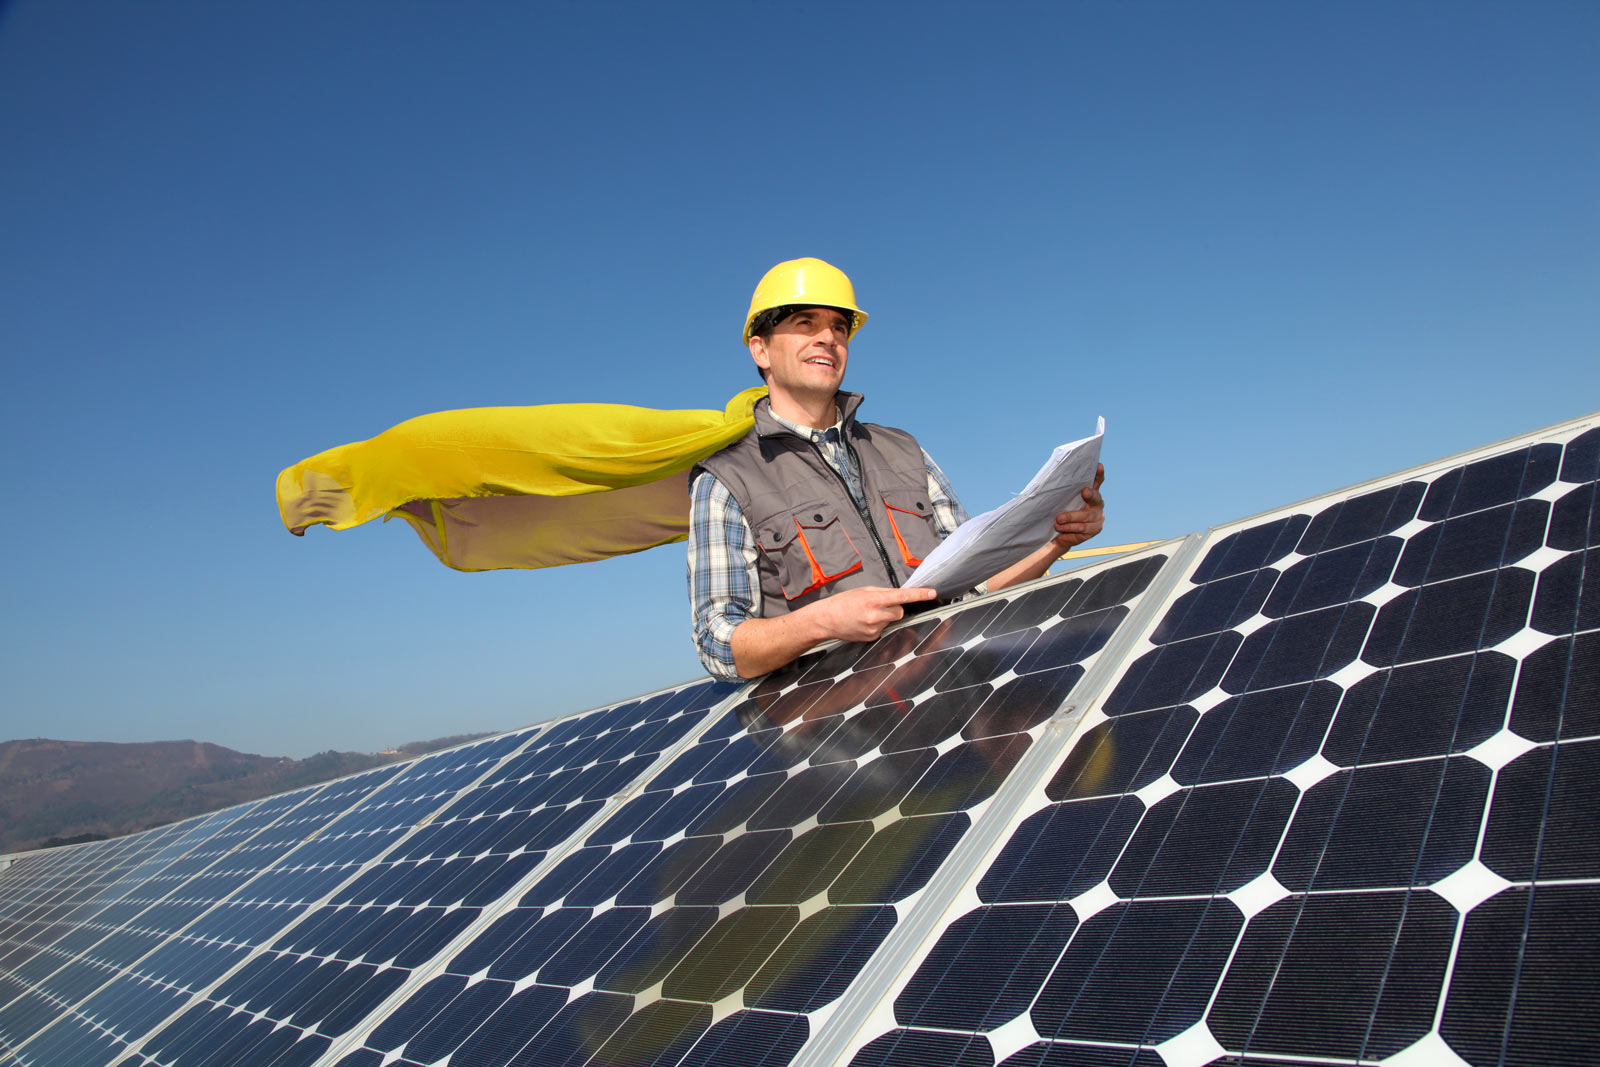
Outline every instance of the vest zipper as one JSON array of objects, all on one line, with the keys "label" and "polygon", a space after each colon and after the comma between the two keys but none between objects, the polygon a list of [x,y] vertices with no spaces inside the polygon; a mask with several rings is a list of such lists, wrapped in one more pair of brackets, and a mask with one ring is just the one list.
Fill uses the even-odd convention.
[{"label": "vest zipper", "polygon": [[[855,507],[866,526],[892,586],[898,588],[900,584],[880,536],[867,508],[856,502],[846,480],[828,463],[819,446],[813,441],[807,438],[801,438],[809,445],[822,462],[823,467],[839,481],[846,497]],[[859,459],[853,447],[841,434],[841,442],[858,470],[862,472],[863,492],[866,490],[864,472]]]}]

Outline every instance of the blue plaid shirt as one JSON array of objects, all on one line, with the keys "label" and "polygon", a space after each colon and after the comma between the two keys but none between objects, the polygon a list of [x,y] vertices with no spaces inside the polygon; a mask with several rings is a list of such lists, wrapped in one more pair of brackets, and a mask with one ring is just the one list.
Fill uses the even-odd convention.
[{"label": "blue plaid shirt", "polygon": [[[741,622],[762,616],[761,590],[757,568],[760,550],[739,505],[727,488],[713,475],[701,475],[691,488],[691,523],[688,541],[688,584],[692,610],[694,640],[702,664],[712,676],[731,681],[739,680],[730,643],[733,631]],[[859,507],[865,504],[860,472],[844,444],[840,423],[821,431],[772,416],[786,428],[816,445],[829,465],[842,477]],[[934,525],[942,539],[969,518],[942,471],[924,450]]]}]

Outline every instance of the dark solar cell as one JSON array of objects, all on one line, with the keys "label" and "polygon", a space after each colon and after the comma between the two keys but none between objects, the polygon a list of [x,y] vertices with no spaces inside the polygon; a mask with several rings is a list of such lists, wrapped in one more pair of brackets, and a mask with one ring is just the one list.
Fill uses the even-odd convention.
[{"label": "dark solar cell", "polygon": [[[967,702],[975,706],[981,701],[981,706],[961,730],[962,736],[971,739],[996,737],[1028,730],[1045,721],[1060,710],[1067,695],[1084,673],[1083,668],[1075,664],[1013,679],[992,692],[984,685],[943,695],[950,698],[970,693]],[[937,744],[943,736],[928,739],[928,743]]]},{"label": "dark solar cell", "polygon": [[712,1016],[710,1005],[685,1003],[674,1000],[659,1000],[640,1008],[594,1053],[594,1061],[601,1064],[675,1065],[711,1026]]},{"label": "dark solar cell", "polygon": [[1282,574],[1261,610],[1268,617],[1277,618],[1339,604],[1366,596],[1384,585],[1389,579],[1404,542],[1397,537],[1384,537],[1375,541],[1363,542],[1311,556],[1287,568]]},{"label": "dark solar cell", "polygon": [[[635,798],[626,806],[624,812],[607,820],[590,834],[585,843],[589,845],[614,844],[630,836],[675,795],[668,788],[654,791]],[[710,750],[712,746],[696,746]],[[708,750],[704,755],[708,758],[712,753]]]},{"label": "dark solar cell", "polygon": [[[726,789],[721,780],[709,780],[678,793],[633,833],[634,840],[662,840],[684,830],[700,816]],[[753,748],[743,754],[747,761],[755,759],[761,753]],[[729,759],[730,764],[741,761]]]},{"label": "dark solar cell", "polygon": [[895,910],[886,906],[862,907],[827,907],[803,920],[784,939],[749,980],[744,995],[746,1005],[770,1010],[804,1012],[814,1011],[839,997],[896,924]]},{"label": "dark solar cell", "polygon": [[1538,594],[1530,621],[1534,628],[1545,634],[1560,634],[1600,627],[1600,563],[1590,558],[1590,552],[1575,553],[1553,563],[1543,571],[1539,578]]},{"label": "dark solar cell", "polygon": [[1033,742],[1025,732],[1007,735],[963,742],[941,755],[901,803],[900,810],[907,815],[923,815],[964,810],[991,796],[999,787]]},{"label": "dark solar cell", "polygon": [[1572,439],[1566,445],[1563,454],[1560,476],[1563,481],[1576,483],[1600,479],[1600,427],[1588,431]]},{"label": "dark solar cell", "polygon": [[1078,925],[1073,909],[1060,904],[982,906],[948,925],[922,967],[895,1002],[895,1019],[903,1025],[987,1031],[1025,1012],[1054,966],[1060,949]]},{"label": "dark solar cell", "polygon": [[1325,680],[1248,693],[1227,699],[1201,717],[1171,770],[1174,780],[1185,785],[1285,773],[1314,756],[1325,735],[1341,695],[1337,686]]},{"label": "dark solar cell", "polygon": [[1333,504],[1320,512],[1311,520],[1297,546],[1298,553],[1308,556],[1364,541],[1368,541],[1393,532],[1414,518],[1426,488],[1421,482],[1410,481]]},{"label": "dark solar cell", "polygon": [[1535,577],[1528,571],[1513,568],[1446,581],[1403,593],[1380,609],[1361,658],[1375,667],[1452,655],[1494,646],[1522,628],[1526,620]]},{"label": "dark solar cell", "polygon": [[1177,1035],[1200,1020],[1244,921],[1237,908],[1225,900],[1119,902],[1083,921],[1030,1011],[1040,1036],[1089,1040],[1158,1043]]},{"label": "dark solar cell", "polygon": [[[1155,1051],[1082,1044],[1036,1043],[1003,1060],[999,1067],[1167,1067],[1167,1062]],[[1279,1067],[1270,1061],[1250,1057],[1250,1067]],[[1213,1061],[1212,1067],[1233,1067],[1238,1062],[1230,1058]],[[1281,1067],[1304,1067],[1299,1064],[1283,1064]]]},{"label": "dark solar cell", "polygon": [[1052,805],[1030,815],[1016,831],[978,884],[977,893],[984,902],[1004,903],[1065,900],[1089,890],[1103,881],[1127,844],[1144,811],[1144,805],[1130,796]]},{"label": "dark solar cell", "polygon": [[1181,790],[1159,801],[1146,814],[1110,875],[1109,884],[1118,897],[1188,895],[1229,892],[1265,873],[1299,794],[1292,785],[1281,779],[1253,779]]},{"label": "dark solar cell", "polygon": [[1549,642],[1525,658],[1519,678],[1510,721],[1511,730],[1532,741],[1545,742],[1600,735],[1600,633],[1591,632]]},{"label": "dark solar cell", "polygon": [[1019,674],[1028,674],[1082,661],[1099,652],[1128,615],[1128,608],[1117,606],[1057,623],[1047,629],[1029,647],[1013,668]]},{"label": "dark solar cell", "polygon": [[794,838],[790,830],[783,829],[748,832],[734,836],[725,841],[675,893],[676,902],[686,905],[720,905],[739,897]]},{"label": "dark solar cell", "polygon": [[1151,636],[1152,643],[1162,645],[1224,631],[1257,614],[1265,603],[1279,577],[1279,571],[1269,569],[1253,570],[1198,586],[1183,594],[1166,614]]},{"label": "dark solar cell", "polygon": [[1429,1032],[1450,951],[1456,914],[1445,902],[1429,893],[1389,892],[1288,897],[1252,918],[1206,1020],[1211,1030],[1226,1047],[1266,1054],[1296,1054],[1373,1062],[1408,1047]]},{"label": "dark solar cell", "polygon": [[821,823],[833,823],[872,819],[897,806],[906,796],[914,784],[925,775],[938,757],[932,747],[889,754],[855,768],[851,775],[819,811],[817,817]]},{"label": "dark solar cell", "polygon": [[1192,576],[1192,582],[1200,584],[1258,569],[1292,551],[1311,520],[1307,515],[1296,514],[1249,528],[1225,537],[1210,548]]},{"label": "dark solar cell", "polygon": [[1099,724],[1083,734],[1046,786],[1046,794],[1053,801],[1137,791],[1166,774],[1199,719],[1191,707],[1123,715]]},{"label": "dark solar cell", "polygon": [[1019,595],[1008,604],[1005,610],[986,626],[983,632],[986,638],[1039,626],[1056,617],[1081,584],[1077,579],[1047,584]]},{"label": "dark solar cell", "polygon": [[813,762],[852,759],[868,759],[897,730],[904,725],[908,717],[908,708],[902,705],[890,704],[863,711],[845,718],[840,726],[828,735],[826,749],[818,752],[813,757]]},{"label": "dark solar cell", "polygon": [[1412,587],[1509,565],[1524,558],[1543,544],[1551,505],[1541,500],[1524,500],[1431,525],[1411,538],[1395,572],[1396,584]]},{"label": "dark solar cell", "polygon": [[[615,849],[577,884],[558,894],[565,904],[580,907],[598,906],[614,898],[664,847],[658,841],[639,841]],[[542,895],[558,893],[559,885],[545,886],[541,881]]]},{"label": "dark solar cell", "polygon": [[[500,916],[489,928],[458,954],[448,965],[451,973],[459,975],[475,974],[488,968],[510,948],[543,913],[537,908],[518,907]],[[415,1009],[419,1012],[427,1012],[427,1001],[419,996]]]},{"label": "dark solar cell", "polygon": [[1458,757],[1359,768],[1334,773],[1306,791],[1272,871],[1280,883],[1292,891],[1349,889],[1428,884],[1457,870],[1472,858],[1490,781],[1490,770],[1474,760]]},{"label": "dark solar cell", "polygon": [[599,1045],[616,1032],[633,1011],[633,998],[619,994],[595,991],[587,993],[567,1003],[505,1067],[577,1067],[590,1061]]},{"label": "dark solar cell", "polygon": [[1325,678],[1356,659],[1377,609],[1368,604],[1359,602],[1274,621],[1251,633],[1242,644],[1235,659],[1219,685],[1230,694]]},{"label": "dark solar cell", "polygon": [[720,919],[676,964],[665,979],[663,996],[711,1003],[730,995],[744,986],[800,921],[799,909],[792,907],[751,906],[738,909]]},{"label": "dark solar cell", "polygon": [[991,681],[1010,670],[1025,656],[1040,633],[1038,629],[1030,628],[1010,632],[985,639],[981,643],[967,647],[941,677],[936,686],[940,692],[973,686]]},{"label": "dark solar cell", "polygon": [[558,1016],[568,1000],[568,990],[541,984],[535,984],[522,989],[503,1002],[481,1027],[468,1037],[452,1055],[451,1063],[473,1067],[489,1067],[510,1062],[519,1051],[552,1020]]},{"label": "dark solar cell", "polygon": [[773,753],[780,761],[793,764],[809,761],[815,764],[829,764],[846,760],[866,750],[850,746],[846,728],[847,718],[844,714],[834,714],[823,718],[813,719],[790,726],[775,743]]},{"label": "dark solar cell", "polygon": [[1557,500],[1552,510],[1546,542],[1550,547],[1565,551],[1571,551],[1600,545],[1600,509],[1596,509],[1597,483],[1590,483],[1572,490]]},{"label": "dark solar cell", "polygon": [[849,1067],[970,1067],[995,1067],[988,1042],[983,1037],[973,1035],[896,1029],[865,1045],[850,1062]]},{"label": "dark solar cell", "polygon": [[468,985],[432,1019],[425,1031],[405,1045],[405,1056],[418,1062],[431,1063],[456,1050],[476,1028],[508,999],[514,990],[510,982],[485,980]]},{"label": "dark solar cell", "polygon": [[1580,1064],[1590,1062],[1600,1037],[1600,1015],[1591,1009],[1595,945],[1600,943],[1600,885],[1513,887],[1481,904],[1466,917],[1439,1030],[1446,1043],[1470,1063]]},{"label": "dark solar cell", "polygon": [[865,701],[866,707],[875,707],[888,704],[903,705],[932,688],[961,657],[962,649],[953,647],[935,652],[918,654],[895,669]]},{"label": "dark solar cell", "polygon": [[650,916],[649,908],[609,908],[593,916],[539,969],[539,982],[557,985],[575,985],[597,973],[623,945],[648,923]]},{"label": "dark solar cell", "polygon": [[829,681],[844,675],[874,647],[872,643],[849,642],[803,657],[787,668],[782,669],[777,675],[802,684],[818,681]]},{"label": "dark solar cell", "polygon": [[912,654],[938,624],[937,620],[929,619],[897,629],[885,634],[878,640],[868,643],[865,652],[850,666],[853,672],[859,673],[893,665]]},{"label": "dark solar cell", "polygon": [[1433,481],[1419,511],[1421,519],[1432,521],[1488,508],[1532,495],[1555,481],[1561,454],[1561,446],[1546,443],[1504,453],[1451,470]]},{"label": "dark solar cell", "polygon": [[818,826],[788,844],[751,885],[745,895],[750,904],[798,904],[823,891],[846,867],[871,837],[872,825],[868,822],[852,822]]},{"label": "dark solar cell", "polygon": [[929,630],[916,650],[919,655],[936,652],[963,645],[981,633],[1007,606],[1008,602],[997,595],[941,619]]},{"label": "dark solar cell", "polygon": [[728,786],[717,799],[689,824],[687,831],[689,836],[730,833],[743,825],[791,778],[782,771],[775,771],[742,779]]},{"label": "dark solar cell", "polygon": [[748,820],[748,828],[752,831],[770,830],[798,825],[815,815],[851,777],[856,768],[854,762],[846,761],[809,767],[788,778]]},{"label": "dark solar cell", "polygon": [[636,875],[617,895],[615,903],[626,906],[645,906],[657,904],[672,897],[720,847],[723,838],[715,835],[681,839],[669,845],[643,868]]},{"label": "dark solar cell", "polygon": [[970,818],[963,811],[950,814],[900,819],[879,830],[829,889],[828,898],[834,904],[865,904],[894,902],[924,886],[970,825]]},{"label": "dark solar cell", "polygon": [[1127,602],[1145,591],[1167,561],[1168,556],[1158,553],[1134,561],[1097,572],[1080,586],[1062,609],[1062,616],[1088,615]]},{"label": "dark solar cell", "polygon": [[1103,704],[1107,714],[1116,715],[1184,704],[1216,687],[1243,640],[1239,632],[1228,630],[1214,635],[1163,645],[1142,655],[1125,671],[1121,680]]},{"label": "dark solar cell", "polygon": [[543,915],[531,910],[521,917],[527,925],[517,940],[508,945],[490,965],[487,972],[490,978],[518,981],[534,973],[590,918],[592,911],[586,908],[558,908]]},{"label": "dark solar cell", "polygon": [[960,732],[992,692],[990,685],[982,685],[936,694],[918,702],[913,713],[898,715],[898,720],[880,743],[883,753],[896,753],[932,746]]},{"label": "dark solar cell", "polygon": [[1351,687],[1342,700],[1322,750],[1326,759],[1341,766],[1464,752],[1491,737],[1501,727],[1517,662],[1500,653],[1484,652],[1413,664],[1374,672]]},{"label": "dark solar cell", "polygon": [[718,920],[717,908],[704,907],[671,907],[651,918],[639,934],[620,950],[601,969],[595,979],[596,988],[628,993],[638,993],[660,982],[678,961]]},{"label": "dark solar cell", "polygon": [[711,1027],[681,1063],[679,1067],[723,1067],[728,1064],[746,1067],[780,1067],[789,1063],[810,1034],[806,1017],[757,1011],[739,1011]]},{"label": "dark solar cell", "polygon": [[1593,813],[1600,809],[1600,739],[1537,747],[1504,766],[1497,777],[1482,849],[1482,862],[1502,878],[1517,881],[1600,877],[1600,836],[1594,833]]}]

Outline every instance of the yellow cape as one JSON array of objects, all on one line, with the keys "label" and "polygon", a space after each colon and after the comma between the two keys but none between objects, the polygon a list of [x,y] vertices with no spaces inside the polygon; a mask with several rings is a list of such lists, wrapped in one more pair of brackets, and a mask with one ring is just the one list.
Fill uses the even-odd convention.
[{"label": "yellow cape", "polygon": [[685,539],[689,523],[688,472],[695,463],[742,437],[753,426],[753,405],[767,390],[759,385],[733,396],[724,410],[659,410],[612,404],[561,404],[445,411],[410,419],[368,440],[332,448],[283,470],[277,481],[277,498],[284,525],[297,536],[316,523],[343,530],[382,516],[404,518],[443,564],[462,571],[545,567],[595,560]]}]

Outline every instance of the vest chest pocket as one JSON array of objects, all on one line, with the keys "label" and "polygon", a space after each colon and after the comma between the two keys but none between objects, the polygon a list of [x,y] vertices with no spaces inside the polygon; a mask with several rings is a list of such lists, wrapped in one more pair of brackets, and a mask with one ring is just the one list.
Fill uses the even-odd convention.
[{"label": "vest chest pocket", "polygon": [[890,525],[890,535],[904,562],[914,569],[940,543],[941,539],[934,524],[932,504],[926,490],[892,489],[884,492],[883,499]]},{"label": "vest chest pocket", "polygon": [[775,565],[785,598],[794,600],[816,591],[826,584],[863,568],[861,556],[839,519],[838,513],[820,504],[811,504],[774,517],[759,526],[758,541],[767,561]]}]

